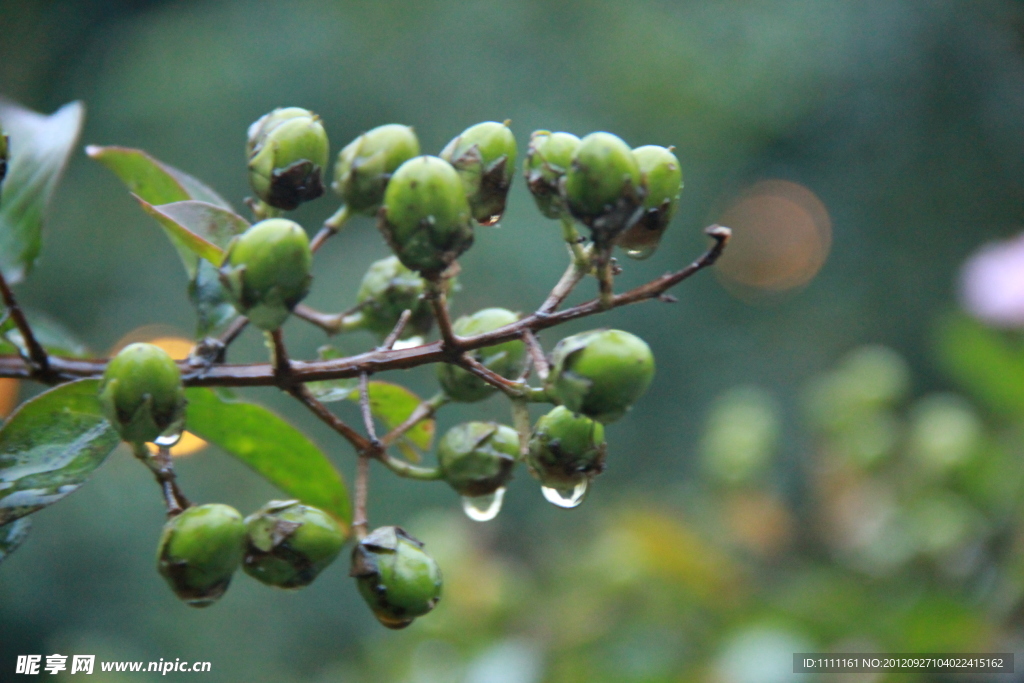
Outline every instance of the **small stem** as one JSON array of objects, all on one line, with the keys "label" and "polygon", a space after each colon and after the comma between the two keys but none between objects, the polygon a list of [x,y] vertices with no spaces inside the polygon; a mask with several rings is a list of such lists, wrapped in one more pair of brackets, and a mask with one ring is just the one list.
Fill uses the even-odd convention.
[{"label": "small stem", "polygon": [[286,390],[309,409],[326,424],[337,432],[344,438],[360,453],[368,449],[371,445],[369,440],[332,413],[324,404],[315,398],[305,385],[293,385]]},{"label": "small stem", "polygon": [[508,379],[488,368],[467,353],[456,360],[456,364],[470,372],[489,384],[499,389],[511,398],[520,399],[529,394],[531,389],[525,382]]},{"label": "small stem", "polygon": [[519,456],[520,460],[524,460],[528,454],[529,446],[529,441],[531,434],[531,421],[527,402],[523,399],[512,399],[511,406],[513,424],[519,436],[520,441]]},{"label": "small stem", "polygon": [[334,335],[341,331],[344,326],[345,313],[331,314],[323,313],[303,304],[298,304],[292,311],[295,316],[313,324],[322,329],[329,335]]},{"label": "small stem", "polygon": [[351,217],[350,213],[347,206],[343,205],[330,217],[326,220],[319,231],[314,237],[310,244],[311,251],[317,252],[328,239],[339,232]]},{"label": "small stem", "polygon": [[48,354],[36,338],[30,326],[11,289],[2,274],[0,272],[0,293],[8,314],[14,321],[22,337],[35,372],[44,377],[50,374],[50,364]]},{"label": "small stem", "polygon": [[172,517],[181,513],[191,505],[178,486],[168,447],[160,447],[156,455],[151,455],[145,444],[141,443],[132,444],[133,454],[148,467],[154,475],[163,493],[168,517]]},{"label": "small stem", "polygon": [[569,216],[563,216],[561,220],[562,231],[563,237],[572,254],[574,260],[574,264],[577,268],[585,271],[589,270],[590,262],[590,255],[587,249],[583,245],[584,240],[579,233],[571,217]]},{"label": "small stem", "polygon": [[253,213],[254,220],[258,222],[270,218],[275,218],[281,216],[283,212],[260,199],[249,198],[247,201]]},{"label": "small stem", "polygon": [[365,429],[369,438],[371,446],[375,449],[380,449],[380,443],[377,437],[373,419],[369,393],[368,373],[362,373],[360,376],[359,386],[360,396],[360,407]]},{"label": "small stem", "polygon": [[529,330],[523,332],[522,338],[527,347],[529,353],[538,376],[542,382],[546,380],[550,371],[550,365],[543,349],[535,333]]},{"label": "small stem", "polygon": [[369,474],[369,457],[361,452],[357,462],[357,470],[355,484],[355,498],[352,531],[357,540],[361,540],[366,537],[368,528],[367,509]]},{"label": "small stem", "polygon": [[280,383],[284,384],[289,380],[291,373],[291,365],[287,351],[284,343],[282,329],[278,328],[268,333],[271,343],[271,361],[274,368],[274,372]]},{"label": "small stem", "polygon": [[454,353],[460,348],[461,344],[453,329],[447,302],[445,286],[442,280],[439,278],[428,281],[428,289],[426,297],[430,304],[438,324],[445,350]]},{"label": "small stem", "polygon": [[223,345],[225,353],[227,347],[234,341],[247,326],[249,322],[248,318],[239,315],[220,336],[217,340]]},{"label": "small stem", "polygon": [[599,284],[600,301],[600,307],[604,310],[610,309],[614,304],[614,283],[610,260],[604,257],[597,267],[597,276]]},{"label": "small stem", "polygon": [[411,309],[406,309],[401,314],[395,326],[389,334],[384,340],[378,350],[382,351],[391,350],[404,330],[412,315]]},{"label": "small stem", "polygon": [[585,276],[589,270],[589,260],[586,268],[581,268],[577,262],[573,261],[569,265],[545,301],[538,310],[538,314],[543,315],[549,314],[555,311],[564,301],[575,287]]},{"label": "small stem", "polygon": [[400,459],[393,457],[382,451],[378,458],[388,469],[397,475],[405,478],[423,481],[429,481],[441,479],[443,477],[443,473],[439,467],[428,468],[428,467],[417,466]]},{"label": "small stem", "polygon": [[405,421],[391,430],[381,438],[381,443],[385,448],[389,447],[411,429],[423,420],[431,418],[441,407],[451,400],[444,392],[440,392],[431,398],[420,403]]}]

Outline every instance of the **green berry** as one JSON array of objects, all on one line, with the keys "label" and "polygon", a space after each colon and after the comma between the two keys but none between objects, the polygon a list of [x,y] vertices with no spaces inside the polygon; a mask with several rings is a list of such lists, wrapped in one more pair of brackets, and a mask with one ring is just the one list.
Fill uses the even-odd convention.
[{"label": "green berry", "polygon": [[572,214],[590,228],[595,242],[602,245],[610,243],[616,236],[636,221],[641,207],[641,177],[637,160],[628,145],[615,135],[605,132],[595,132],[584,137],[577,148],[569,168],[562,181],[562,193]]},{"label": "green berry", "polygon": [[520,442],[517,432],[510,427],[491,422],[469,422],[452,427],[438,444],[438,462],[446,482],[462,496],[477,497],[487,495],[506,485],[511,476],[519,452]]},{"label": "green berry", "polygon": [[527,185],[540,211],[548,218],[557,219],[566,215],[568,210],[559,192],[560,183],[569,168],[580,141],[578,137],[569,133],[538,130],[531,135],[524,167],[524,173]]},{"label": "green berry", "polygon": [[158,548],[158,570],[179,597],[193,607],[207,607],[223,595],[243,557],[245,545],[245,525],[240,514],[232,507],[221,504],[208,504],[186,509],[165,524]]},{"label": "green berry", "polygon": [[295,107],[276,109],[253,123],[248,130],[247,153],[250,185],[257,196],[271,206],[286,210],[294,209],[303,202],[317,198],[324,193],[323,174],[329,158],[329,141],[319,117],[310,111]]},{"label": "green berry", "polygon": [[383,209],[378,215],[378,227],[398,258],[406,267],[432,277],[444,270],[473,243],[473,231],[470,211],[462,181],[457,171],[446,161],[437,157],[421,156],[406,161],[394,173],[385,190]]},{"label": "green berry", "polygon": [[281,325],[295,306],[308,294],[311,282],[312,255],[308,238],[301,226],[287,219],[273,218],[256,223],[229,243],[221,271],[221,279],[229,291],[237,310],[263,330],[273,330]]},{"label": "green berry", "polygon": [[184,421],[186,402],[180,371],[173,359],[159,347],[144,343],[134,343],[125,347],[108,363],[100,388],[99,397],[106,416],[125,441],[136,443],[150,442],[167,432],[181,431]]},{"label": "green berry", "polygon": [[332,187],[344,200],[351,211],[368,215],[375,215],[383,200],[385,189],[392,174],[406,161],[420,154],[420,145],[412,127],[398,124],[386,124],[365,132],[345,147],[339,154],[335,168],[335,179]]},{"label": "green berry", "polygon": [[280,501],[274,500],[245,519],[247,541],[243,567],[246,573],[266,584],[283,588],[298,588],[310,584],[322,570],[334,561],[346,540],[346,533],[342,526],[328,514],[320,509],[302,504],[298,500]]},{"label": "green berry", "polygon": [[357,293],[357,300],[364,327],[383,339],[392,331],[405,309],[413,312],[403,332],[403,337],[427,334],[431,328],[434,318],[429,304],[422,296],[426,288],[425,280],[402,264],[397,257],[393,256],[373,262],[365,275]]},{"label": "green berry", "polygon": [[616,242],[630,257],[642,259],[653,254],[676,210],[683,185],[681,168],[678,160],[669,148],[651,145],[637,148],[633,152],[640,169],[644,194],[644,211],[639,221],[620,235]]},{"label": "green berry", "polygon": [[[446,363],[438,365],[438,379],[443,389],[453,400],[461,402],[476,402],[489,397],[496,391],[494,387],[470,372],[456,365]],[[517,339],[469,352],[471,356],[491,370],[508,379],[516,378],[522,372],[526,358],[526,348],[523,342]],[[517,322],[520,316],[504,308],[489,308],[478,311],[471,316],[458,318],[453,325],[453,330],[456,335],[465,337],[479,335]]]},{"label": "green berry", "polygon": [[606,453],[603,424],[576,414],[563,406],[558,406],[538,420],[530,440],[527,461],[532,474],[545,486],[562,489],[571,488],[594,477],[603,470]]},{"label": "green berry", "polygon": [[619,419],[647,390],[654,375],[654,360],[650,348],[643,340],[627,332],[616,330],[595,330],[567,337],[557,344],[552,355],[552,368],[546,383],[547,393],[570,410],[606,424]]},{"label": "green berry", "polygon": [[387,526],[375,530],[359,542],[353,550],[351,576],[356,577],[358,590],[379,621],[388,628],[399,629],[407,627],[417,617],[426,614],[435,607],[441,596],[442,580],[440,569],[434,560],[423,551],[423,544],[399,527]]},{"label": "green berry", "polygon": [[514,173],[517,149],[515,139],[506,124],[491,121],[473,125],[448,143],[439,156],[451,163],[462,178],[473,217],[480,223],[489,225],[496,223],[504,212],[508,193]]}]

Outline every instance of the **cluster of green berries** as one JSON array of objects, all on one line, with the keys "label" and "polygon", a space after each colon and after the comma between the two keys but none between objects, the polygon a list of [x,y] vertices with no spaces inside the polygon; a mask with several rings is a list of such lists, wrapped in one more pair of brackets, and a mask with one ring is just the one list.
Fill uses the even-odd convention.
[{"label": "cluster of green berries", "polygon": [[[503,214],[517,159],[516,142],[506,123],[486,122],[465,129],[436,156],[423,156],[413,129],[392,123],[361,134],[338,154],[332,187],[344,200],[344,213],[372,216],[395,255],[372,264],[359,287],[355,325],[385,338],[405,311],[411,311],[404,335],[425,335],[434,318],[427,297],[474,238],[474,224],[493,225]],[[654,359],[646,343],[625,331],[601,329],[574,335],[557,343],[541,393],[555,407],[537,421],[525,442],[516,429],[492,422],[469,422],[452,427],[438,443],[439,476],[467,500],[501,496],[517,463],[523,460],[547,492],[582,491],[606,465],[605,425],[621,418],[648,388],[654,373]],[[276,330],[311,289],[312,251],[304,228],[278,214],[323,195],[329,142],[318,116],[301,108],[285,108],[272,111],[250,126],[247,148],[250,183],[263,218],[229,243],[220,266],[220,279],[238,311],[263,330]],[[531,138],[523,167],[528,187],[544,216],[585,224],[599,254],[617,245],[636,257],[646,256],[656,247],[677,206],[683,178],[672,149],[653,146],[630,149],[619,137],[599,131],[581,139],[568,133],[536,131]],[[185,508],[166,523],[158,549],[158,569],[178,596],[196,607],[211,604],[223,594],[238,567],[265,584],[290,589],[306,586],[339,555],[349,530],[322,510],[291,500],[273,501],[245,519],[229,505],[213,504]],[[174,438],[184,427],[186,403],[179,366],[163,351],[149,344],[132,344],[109,363],[99,390],[103,410],[125,441],[137,444]],[[400,629],[432,609],[441,595],[441,573],[420,542],[398,527],[385,526],[360,539],[353,550],[351,572],[363,597],[384,626]],[[468,352],[472,360],[509,381],[520,381],[528,366],[527,346],[518,338]],[[496,388],[458,364],[440,363],[436,376],[448,400],[475,403],[494,395]],[[468,338],[515,325],[521,316],[504,308],[487,308],[454,321],[453,333]]]},{"label": "cluster of green berries", "polygon": [[[429,326],[427,308],[421,305],[424,281],[438,278],[474,241],[474,224],[492,225],[502,217],[515,171],[518,146],[507,124],[491,121],[471,126],[448,143],[438,156],[422,155],[419,141],[411,126],[385,124],[359,136],[340,151],[334,169],[333,189],[342,197],[347,213],[373,216],[397,260],[375,265],[361,291],[362,325],[384,337],[407,307],[415,313],[408,335],[425,332]],[[653,254],[676,209],[682,186],[681,168],[670,147],[646,146],[633,149],[615,135],[600,131],[581,138],[562,132],[536,131],[531,137],[522,171],[540,210],[546,217],[579,221],[589,228],[595,246],[605,253],[615,244],[637,259]],[[229,244],[220,276],[237,309],[264,330],[276,329],[309,291],[311,256],[308,238],[299,224],[276,216],[257,223]],[[320,119],[310,111],[290,106],[268,113],[250,126],[247,147],[250,185],[256,197],[272,212],[290,210],[322,195],[330,144]],[[399,277],[404,281],[396,287],[380,286]]]}]

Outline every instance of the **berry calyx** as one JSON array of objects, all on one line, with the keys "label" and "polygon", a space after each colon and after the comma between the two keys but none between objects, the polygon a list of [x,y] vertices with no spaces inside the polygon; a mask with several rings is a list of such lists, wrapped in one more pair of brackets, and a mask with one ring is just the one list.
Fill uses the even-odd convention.
[{"label": "berry calyx", "polygon": [[[467,370],[455,365],[445,363],[438,365],[438,379],[445,392],[454,400],[460,402],[476,402],[489,397],[496,391],[494,387]],[[526,348],[523,342],[517,339],[471,351],[470,355],[489,369],[508,379],[516,378],[522,372],[526,358]],[[473,336],[495,330],[518,321],[520,317],[511,311],[501,308],[486,308],[468,316],[459,317],[453,324],[454,334],[461,336]]]},{"label": "berry calyx", "polygon": [[520,440],[516,431],[510,427],[492,422],[467,422],[451,428],[438,443],[438,463],[443,473],[443,479],[462,496],[475,497],[488,495],[506,485],[511,476],[519,452]]},{"label": "berry calyx", "polygon": [[365,132],[342,149],[336,161],[333,188],[343,199],[347,207],[354,212],[372,216],[377,212],[383,200],[385,189],[392,174],[407,160],[420,155],[420,144],[412,128],[401,124],[386,124]]},{"label": "berry calyx", "polygon": [[245,519],[247,541],[243,567],[246,573],[266,584],[283,588],[298,588],[310,584],[323,569],[333,562],[340,552],[347,535],[341,525],[324,511],[295,500],[283,501],[271,501],[262,508]]},{"label": "berry calyx", "polygon": [[601,247],[609,245],[614,238],[637,220],[642,203],[640,170],[633,152],[625,142],[611,133],[595,132],[584,137],[577,148],[569,168],[562,180],[562,193],[572,214],[590,228],[595,244]]},{"label": "berry calyx", "polygon": [[604,438],[604,428],[602,424],[581,415],[576,415],[564,406],[558,406],[537,421],[529,443],[527,463],[532,474],[545,486],[558,489],[571,488],[592,478],[603,471],[607,448]]},{"label": "berry calyx", "polygon": [[442,578],[438,565],[423,549],[422,543],[397,526],[387,526],[376,529],[358,543],[353,550],[351,576],[356,577],[358,590],[378,620],[389,629],[400,629],[409,626],[415,618],[430,612],[437,604],[441,596]]},{"label": "berry calyx", "polygon": [[295,209],[303,202],[318,198],[324,193],[323,174],[329,158],[329,141],[319,117],[306,109],[290,107],[276,109],[260,118],[249,127],[246,149],[247,153],[250,185],[257,196],[271,206],[285,210]]},{"label": "berry calyx", "polygon": [[412,314],[402,334],[402,338],[426,334],[431,329],[434,318],[428,302],[422,296],[426,290],[427,282],[416,273],[403,265],[396,256],[392,256],[372,263],[361,283],[356,297],[363,326],[381,338],[386,337],[394,328],[403,312],[410,309]]},{"label": "berry calyx", "polygon": [[490,121],[473,125],[448,143],[439,156],[452,164],[459,174],[465,186],[467,197],[473,217],[479,223],[488,225],[496,223],[504,212],[508,193],[514,173],[517,150],[515,138],[506,124]]},{"label": "berry calyx", "polygon": [[644,194],[643,212],[638,222],[621,234],[615,243],[633,258],[644,259],[654,253],[676,210],[683,185],[681,168],[678,160],[669,148],[653,145],[636,148],[633,152],[640,169]]},{"label": "berry calyx", "polygon": [[569,133],[537,130],[531,136],[523,169],[527,185],[539,210],[548,218],[557,219],[567,215],[568,209],[559,191],[560,182],[569,168],[580,141],[578,137]]}]

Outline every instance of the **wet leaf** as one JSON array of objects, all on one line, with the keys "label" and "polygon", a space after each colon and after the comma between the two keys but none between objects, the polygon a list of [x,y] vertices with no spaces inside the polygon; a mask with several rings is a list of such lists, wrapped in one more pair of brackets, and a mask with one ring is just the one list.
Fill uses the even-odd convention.
[{"label": "wet leaf", "polygon": [[240,401],[206,388],[191,388],[186,391],[188,400],[187,423],[189,431],[236,457],[285,493],[307,504],[323,509],[346,523],[351,523],[351,510],[347,490],[340,474],[316,445],[297,429],[269,410],[256,404]]},{"label": "wet leaf", "polygon": [[103,416],[97,394],[100,380],[89,379],[65,384],[46,392],[23,404],[9,419],[0,431],[0,525],[4,525],[53,503],[76,490],[120,443],[120,437]]},{"label": "wet leaf", "polygon": [[[420,397],[408,389],[399,385],[380,381],[371,381],[368,385],[371,411],[374,417],[381,421],[389,430],[402,424],[422,401]],[[397,444],[404,455],[414,461],[418,461],[420,456],[416,449],[430,449],[436,428],[436,423],[432,418],[420,422],[406,433],[401,441]],[[359,391],[358,387],[349,394],[349,400],[359,402]]]},{"label": "wet leaf", "polygon": [[193,199],[208,203],[231,212],[232,206],[216,192],[192,176],[157,160],[142,150],[115,146],[99,146],[91,145],[85,148],[87,155],[101,163],[116,174],[132,193],[154,206]]},{"label": "wet leaf", "polygon": [[37,113],[6,101],[0,101],[0,122],[9,139],[10,157],[7,175],[0,190],[0,271],[10,284],[19,283],[30,272],[41,250],[43,225],[46,209],[77,140],[84,117],[84,106],[78,102],[69,103],[50,116]]},{"label": "wet leaf", "polygon": [[192,226],[180,222],[182,217],[178,209],[183,202],[155,206],[136,196],[144,211],[157,220],[178,252],[191,280],[195,277],[199,258],[205,259],[217,267],[221,264],[224,253],[223,249],[203,235],[193,231]]},{"label": "wet leaf", "polygon": [[[358,386],[358,380],[354,378],[310,382],[305,386],[320,402],[333,402],[351,399],[352,390]],[[318,350],[318,356],[320,360],[329,360],[343,357],[343,353],[330,345],[323,345]]]},{"label": "wet leaf", "polygon": [[0,526],[0,564],[15,550],[23,543],[26,538],[31,526],[31,520],[27,517],[23,517],[7,524]]},{"label": "wet leaf", "polygon": [[229,294],[220,281],[217,268],[204,259],[199,259],[195,276],[189,284],[189,297],[196,309],[198,317],[197,326],[197,339],[214,334],[228,326],[239,315],[231,301]]}]

